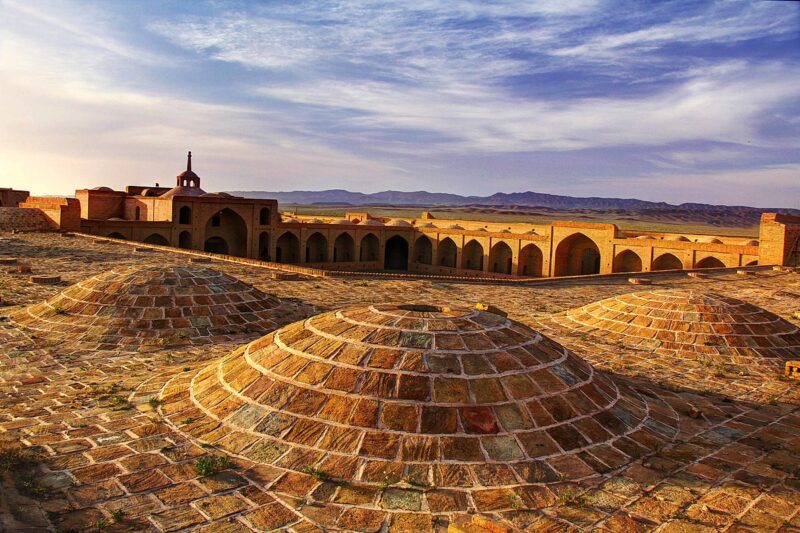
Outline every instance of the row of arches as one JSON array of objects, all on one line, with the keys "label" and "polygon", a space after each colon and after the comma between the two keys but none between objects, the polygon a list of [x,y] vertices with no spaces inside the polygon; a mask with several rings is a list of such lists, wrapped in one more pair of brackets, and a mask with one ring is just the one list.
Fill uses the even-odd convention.
[{"label": "row of arches", "polygon": [[[192,224],[192,208],[189,206],[183,206],[179,209],[178,216],[178,223],[182,225],[187,225]],[[262,207],[259,212],[259,225],[270,225],[271,221],[271,209],[268,207]],[[139,211],[137,206],[136,216],[137,220],[139,217]]]}]

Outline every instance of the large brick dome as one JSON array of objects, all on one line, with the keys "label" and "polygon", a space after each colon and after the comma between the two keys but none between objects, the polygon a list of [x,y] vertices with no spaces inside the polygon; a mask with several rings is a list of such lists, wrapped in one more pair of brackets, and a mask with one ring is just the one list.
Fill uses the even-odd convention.
[{"label": "large brick dome", "polygon": [[185,266],[158,266],[154,267],[126,267],[105,272],[68,287],[50,299],[17,312],[11,316],[12,320],[42,342],[89,344],[101,348],[126,347],[136,349],[197,344],[241,338],[243,334],[263,334],[300,317],[297,306],[284,302],[249,285],[213,269]]},{"label": "large brick dome", "polygon": [[657,290],[619,295],[583,306],[553,317],[561,326],[600,338],[607,343],[622,343],[626,346],[662,355],[691,359],[707,358],[722,363],[750,364],[755,363],[779,364],[783,359],[795,356],[800,348],[800,331],[796,326],[761,308],[733,298],[696,290],[673,289],[669,290]]},{"label": "large brick dome", "polygon": [[[390,512],[408,507],[436,512],[494,508],[537,507],[548,484],[593,477],[618,468],[658,448],[677,434],[677,414],[664,402],[651,394],[641,393],[598,372],[567,349],[526,326],[499,315],[477,309],[387,304],[344,308],[291,324],[243,347],[194,374],[180,373],[165,385],[160,394],[162,411],[176,428],[197,441],[220,448],[247,461],[268,465],[271,472],[286,472],[295,479],[309,479],[299,495],[294,485],[292,497],[305,497],[327,506],[378,508]],[[348,486],[337,493],[320,491],[310,472],[323,479],[333,479]]]}]

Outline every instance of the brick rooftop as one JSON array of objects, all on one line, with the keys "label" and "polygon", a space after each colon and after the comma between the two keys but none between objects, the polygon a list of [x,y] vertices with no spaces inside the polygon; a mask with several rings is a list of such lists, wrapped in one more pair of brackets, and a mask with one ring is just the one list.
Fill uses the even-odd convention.
[{"label": "brick rooftop", "polygon": [[[725,361],[723,349],[710,358],[684,358],[591,326],[591,331],[565,326],[564,316],[591,312],[595,301],[620,302],[643,290],[621,278],[559,280],[527,286],[402,279],[312,278],[274,280],[259,266],[218,261],[199,269],[188,256],[43,233],[0,235],[0,254],[31,266],[33,274],[62,275],[60,285],[34,285],[28,275],[0,270],[0,428],[4,459],[19,445],[35,457],[4,471],[0,502],[0,531],[238,531],[291,530],[423,531],[441,529],[467,513],[479,513],[508,528],[533,531],[800,531],[800,381],[782,378],[782,365],[750,364],[756,353],[738,354],[749,359]],[[83,315],[72,305],[96,304],[122,308],[139,279],[178,279],[185,273],[196,279],[220,279],[250,294],[248,284],[263,293],[274,327],[315,316],[272,333],[236,327],[235,337],[186,334],[159,345],[133,342],[99,310]],[[751,324],[766,316],[777,329],[748,330],[771,340],[793,334],[800,298],[800,275],[763,269],[752,277],[720,272],[696,279],[681,273],[658,275],[649,289],[662,299],[674,288],[745,311]],[[660,329],[626,306],[638,328]],[[478,302],[497,306],[509,317],[473,309]],[[24,310],[30,307],[54,325],[45,327]],[[696,351],[719,348],[701,337]],[[21,329],[10,317],[32,317]],[[230,462],[203,459],[229,456]]]}]

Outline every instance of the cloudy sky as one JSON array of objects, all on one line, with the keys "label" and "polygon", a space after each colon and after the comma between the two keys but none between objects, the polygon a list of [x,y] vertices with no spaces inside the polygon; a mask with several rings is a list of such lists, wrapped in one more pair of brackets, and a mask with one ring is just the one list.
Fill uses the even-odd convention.
[{"label": "cloudy sky", "polygon": [[172,183],[189,148],[206,190],[278,190],[343,188],[366,192],[389,189],[484,194],[530,190],[567,195],[634,197],[652,200],[800,207],[800,2],[722,2],[488,1],[418,0],[413,2],[343,1],[286,2],[162,1],[141,2],[0,0],[0,187],[26,188],[37,194],[70,193],[85,186]]}]

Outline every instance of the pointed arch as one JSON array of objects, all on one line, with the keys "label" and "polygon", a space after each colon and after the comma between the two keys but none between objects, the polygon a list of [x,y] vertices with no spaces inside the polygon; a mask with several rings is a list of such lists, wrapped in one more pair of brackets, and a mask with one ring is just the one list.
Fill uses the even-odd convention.
[{"label": "pointed arch", "polygon": [[681,260],[678,257],[671,253],[663,253],[654,260],[651,268],[653,271],[668,270],[679,270],[684,268]]},{"label": "pointed arch", "polygon": [[143,240],[144,243],[165,246],[169,246],[170,244],[168,240],[163,236],[157,233],[153,233]]},{"label": "pointed arch", "polygon": [[378,238],[372,233],[369,233],[362,237],[360,244],[359,261],[365,262],[379,261],[379,249],[380,247]]},{"label": "pointed arch", "polygon": [[292,231],[285,231],[279,238],[276,243],[276,254],[275,261],[279,263],[298,263],[300,259],[300,243],[298,238]]},{"label": "pointed arch", "polygon": [[468,242],[464,247],[462,257],[462,263],[461,268],[471,270],[483,270],[483,261],[484,253],[483,246],[478,241],[473,239]]},{"label": "pointed arch", "polygon": [[192,237],[190,231],[182,231],[179,235],[179,247],[185,249],[191,249],[192,245]]},{"label": "pointed arch", "polygon": [[631,272],[641,272],[643,268],[641,259],[638,254],[637,254],[631,250],[625,250],[616,255],[613,262],[612,272],[626,273]]},{"label": "pointed arch", "polygon": [[305,261],[308,263],[320,263],[327,262],[327,250],[328,242],[324,235],[319,232],[315,232],[306,240],[305,257]]},{"label": "pointed arch", "polygon": [[395,235],[386,241],[384,249],[384,269],[389,270],[408,270],[409,250],[408,240],[399,235]]},{"label": "pointed arch", "polygon": [[725,267],[724,263],[719,259],[713,256],[709,256],[695,263],[695,268],[699,269],[710,268],[721,268]]},{"label": "pointed arch", "polygon": [[506,274],[512,274],[513,254],[512,250],[508,244],[502,241],[500,241],[493,246],[490,250],[489,263],[491,272]]},{"label": "pointed arch", "polygon": [[450,238],[446,237],[439,242],[437,249],[437,265],[456,269],[458,249],[454,241]]},{"label": "pointed arch", "polygon": [[431,241],[427,236],[423,235],[418,237],[414,245],[414,260],[418,263],[427,265],[431,265],[433,260],[433,246]]},{"label": "pointed arch", "polygon": [[582,233],[575,233],[564,239],[559,243],[556,249],[554,265],[554,276],[561,276],[584,275],[597,274],[600,272],[601,257],[599,248],[595,242]]},{"label": "pointed arch", "polygon": [[355,260],[355,242],[352,236],[348,232],[343,232],[334,240],[333,259],[334,262],[351,262]]},{"label": "pointed arch", "polygon": [[518,269],[518,274],[524,276],[542,277],[543,262],[543,254],[540,248],[534,244],[529,244],[521,248]]}]

